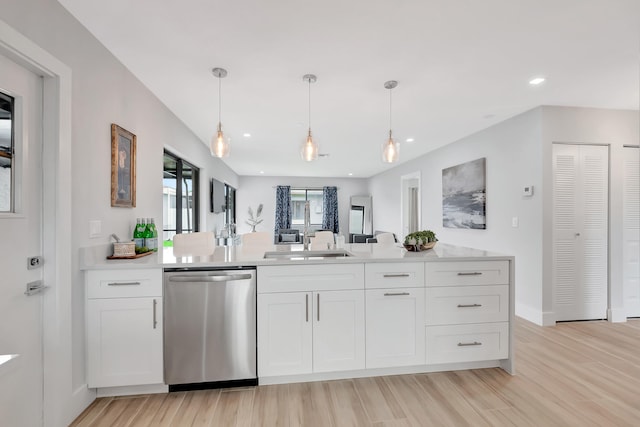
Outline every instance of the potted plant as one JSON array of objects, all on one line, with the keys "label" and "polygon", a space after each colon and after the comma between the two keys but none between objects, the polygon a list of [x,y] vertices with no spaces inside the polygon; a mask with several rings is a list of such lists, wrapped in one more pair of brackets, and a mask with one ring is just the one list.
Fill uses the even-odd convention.
[{"label": "potted plant", "polygon": [[414,251],[419,251],[433,248],[437,240],[435,233],[431,230],[423,230],[411,233],[406,236],[404,240],[404,245],[407,250]]},{"label": "potted plant", "polygon": [[263,219],[260,219],[263,207],[263,204],[259,204],[254,217],[254,213],[250,205],[248,208],[249,219],[244,222],[252,227],[251,233],[252,232],[256,232],[256,231],[255,227],[262,222],[263,222]]}]

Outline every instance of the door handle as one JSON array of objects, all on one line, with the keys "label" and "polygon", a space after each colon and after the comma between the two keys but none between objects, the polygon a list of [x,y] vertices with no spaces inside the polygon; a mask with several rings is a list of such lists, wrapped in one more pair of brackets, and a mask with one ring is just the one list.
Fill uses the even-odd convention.
[{"label": "door handle", "polygon": [[229,275],[225,274],[226,275],[182,275],[170,276],[169,279],[170,282],[188,282],[192,283],[203,282],[222,282],[243,280],[247,280],[252,278],[252,274],[233,274]]},{"label": "door handle", "polygon": [[309,294],[306,294],[305,297],[305,308],[306,312],[305,314],[306,322],[310,321],[309,320]]},{"label": "door handle", "polygon": [[317,320],[319,323],[320,319],[320,295],[318,292],[317,297]]},{"label": "door handle", "polygon": [[25,295],[30,296],[35,295],[43,291],[49,287],[45,286],[42,280],[38,280],[36,281],[30,282],[26,284],[26,289],[24,293]]}]

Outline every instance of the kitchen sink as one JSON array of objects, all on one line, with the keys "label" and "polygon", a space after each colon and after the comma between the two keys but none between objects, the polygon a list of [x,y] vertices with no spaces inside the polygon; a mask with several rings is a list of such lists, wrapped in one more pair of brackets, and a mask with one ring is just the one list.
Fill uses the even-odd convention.
[{"label": "kitchen sink", "polygon": [[299,260],[322,259],[330,258],[329,259],[352,257],[353,255],[345,250],[308,251],[310,250],[305,251],[281,251],[265,252],[264,257],[266,259],[276,259]]}]

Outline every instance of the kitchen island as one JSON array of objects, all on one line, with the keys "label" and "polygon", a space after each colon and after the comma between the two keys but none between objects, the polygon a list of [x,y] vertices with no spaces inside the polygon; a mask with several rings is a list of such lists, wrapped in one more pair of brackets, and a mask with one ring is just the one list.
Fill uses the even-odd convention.
[{"label": "kitchen island", "polygon": [[[91,255],[84,257],[83,269],[87,270],[87,316],[91,330],[91,300],[97,293],[90,288],[105,289],[106,284],[118,280],[138,282],[137,278],[156,271],[148,283],[152,290],[144,291],[139,287],[125,299],[142,298],[161,342],[146,357],[161,354],[162,284],[157,282],[162,269],[227,269],[237,267],[255,267],[257,271],[257,352],[259,384],[266,384],[409,373],[499,367],[513,374],[514,257],[439,242],[433,249],[421,252],[407,252],[401,245],[348,244],[343,248],[349,256],[305,257],[301,245],[281,245],[258,248],[217,247],[212,255],[200,257],[174,257],[170,247],[160,254],[131,261],[107,261]],[[122,377],[114,381],[89,381],[89,386],[98,387],[134,386],[164,382],[156,361],[155,376],[134,383]],[[88,373],[109,371],[109,361],[96,355],[108,349],[90,351],[96,340],[88,338]],[[145,352],[144,345],[138,344],[136,352]],[[150,364],[144,362],[139,369],[149,369]],[[273,255],[265,260],[265,251]],[[137,340],[151,345],[153,341]]]}]

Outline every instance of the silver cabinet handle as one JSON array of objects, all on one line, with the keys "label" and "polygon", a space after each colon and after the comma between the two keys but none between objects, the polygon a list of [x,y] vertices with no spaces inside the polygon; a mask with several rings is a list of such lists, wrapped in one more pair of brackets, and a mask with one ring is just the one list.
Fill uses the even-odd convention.
[{"label": "silver cabinet handle", "polygon": [[305,297],[305,305],[306,315],[305,313],[306,322],[310,321],[309,320],[309,294],[306,294]]},{"label": "silver cabinet handle", "polygon": [[479,346],[483,344],[480,342],[475,341],[470,343],[464,343],[460,342],[456,345],[461,347],[470,346]]},{"label": "silver cabinet handle", "polygon": [[402,273],[400,274],[384,274],[383,277],[386,278],[395,278],[404,277],[408,277],[411,275],[407,273]]},{"label": "silver cabinet handle", "polygon": [[384,293],[384,296],[407,296],[411,294],[407,292],[399,292],[397,293]]},{"label": "silver cabinet handle", "polygon": [[318,292],[317,297],[317,320],[319,323],[320,319],[320,295]]},{"label": "silver cabinet handle", "polygon": [[475,304],[458,304],[457,307],[460,308],[466,308],[481,307],[482,305],[483,304],[479,304],[473,303]]},{"label": "silver cabinet handle", "polygon": [[157,327],[157,300],[155,299],[153,299],[153,329],[156,329]]},{"label": "silver cabinet handle", "polygon": [[484,273],[480,272],[458,272],[457,275],[460,276],[474,276],[481,275]]},{"label": "silver cabinet handle", "polygon": [[134,282],[112,282],[106,284],[109,286],[134,286],[141,285],[142,283],[138,281]]}]

